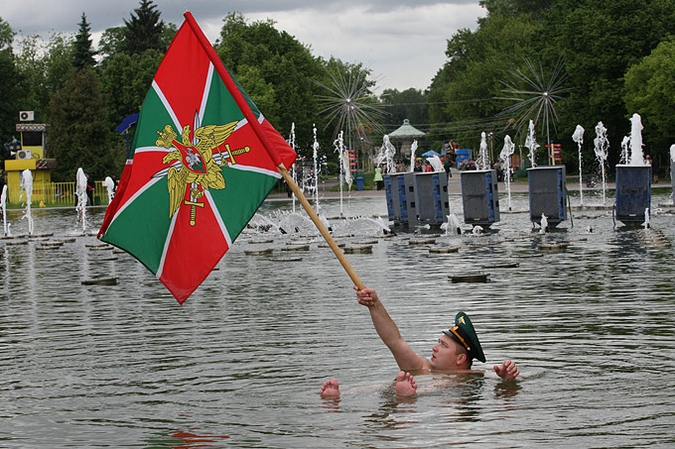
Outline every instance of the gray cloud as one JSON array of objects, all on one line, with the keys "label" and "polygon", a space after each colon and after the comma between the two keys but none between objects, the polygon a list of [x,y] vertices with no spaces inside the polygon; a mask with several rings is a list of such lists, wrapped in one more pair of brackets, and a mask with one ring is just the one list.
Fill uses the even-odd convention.
[{"label": "gray cloud", "polygon": [[[274,19],[278,29],[284,30],[311,47],[315,55],[326,57],[334,56],[349,62],[361,62],[372,69],[382,88],[426,88],[435,74],[445,61],[446,41],[460,28],[475,29],[477,19],[485,14],[477,0],[454,0],[446,1],[424,0],[407,1],[391,0],[342,0],[325,2],[313,0],[262,1],[246,0],[213,1],[209,0],[155,0],[164,21],[180,25],[187,6],[211,41],[217,40],[225,16],[230,12],[239,11],[249,20]],[[0,16],[16,31],[24,35],[39,34],[46,38],[53,32],[75,33],[82,13],[85,13],[95,39],[107,28],[120,26],[139,5],[139,0],[94,1],[90,0],[65,0],[57,3],[52,0],[24,0],[3,6]]]}]

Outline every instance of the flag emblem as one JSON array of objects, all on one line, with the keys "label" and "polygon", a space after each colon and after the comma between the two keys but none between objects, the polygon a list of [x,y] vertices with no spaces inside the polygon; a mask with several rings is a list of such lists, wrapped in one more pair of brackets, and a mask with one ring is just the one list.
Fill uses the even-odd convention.
[{"label": "flag emblem", "polygon": [[223,189],[227,186],[220,167],[224,164],[236,164],[235,155],[246,153],[250,151],[249,145],[240,149],[232,150],[225,142],[235,128],[238,122],[234,121],[224,125],[211,125],[199,127],[192,133],[189,125],[184,126],[181,135],[181,142],[177,141],[178,135],[171,125],[166,125],[162,131],[158,131],[159,136],[156,142],[156,146],[174,150],[163,157],[162,162],[171,166],[155,174],[155,177],[167,175],[167,185],[170,198],[169,218],[173,216],[181,205],[190,206],[191,212],[190,226],[194,226],[196,222],[196,207],[204,207],[204,203],[199,201],[204,196],[204,192],[209,189]]}]

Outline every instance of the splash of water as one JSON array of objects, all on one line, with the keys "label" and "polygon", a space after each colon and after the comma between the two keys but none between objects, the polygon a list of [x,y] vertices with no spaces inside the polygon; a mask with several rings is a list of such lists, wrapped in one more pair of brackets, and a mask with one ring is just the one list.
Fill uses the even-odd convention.
[{"label": "splash of water", "polygon": [[529,122],[528,134],[524,145],[529,151],[528,155],[530,162],[532,168],[536,167],[536,161],[535,163],[536,158],[535,154],[540,145],[536,142],[535,131],[535,127],[534,123],[531,119]]},{"label": "splash of water", "polygon": [[441,161],[439,156],[434,155],[427,158],[434,172],[445,172],[442,161]]},{"label": "splash of water", "polygon": [[580,202],[580,206],[583,207],[583,184],[582,149],[584,130],[585,129],[578,124],[571,138],[577,143],[578,147],[578,153],[579,175],[579,182]]},{"label": "splash of water", "polygon": [[542,213],[540,223],[540,231],[538,231],[542,234],[544,234],[547,232],[548,224],[548,220],[544,213]]},{"label": "splash of water", "polygon": [[477,165],[479,170],[488,170],[490,167],[490,161],[488,151],[488,147],[486,133],[482,131],[481,136],[481,140],[479,148],[479,156]]},{"label": "splash of water", "polygon": [[9,231],[10,227],[6,219],[6,212],[7,190],[7,186],[3,185],[2,191],[0,195],[0,203],[2,211],[3,219],[3,224],[4,236],[9,236]]},{"label": "splash of water", "polygon": [[643,224],[644,229],[650,229],[650,209],[648,208],[646,208],[644,213],[645,217],[645,221]]},{"label": "splash of water", "polygon": [[500,153],[500,159],[504,161],[504,178],[506,186],[508,197],[508,207],[510,211],[512,209],[511,198],[511,167],[510,165],[511,161],[511,157],[514,153],[515,149],[515,145],[509,135],[504,136],[504,145]]},{"label": "splash of water", "polygon": [[601,170],[603,205],[606,200],[606,162],[608,157],[609,141],[607,137],[607,130],[601,121],[599,121],[595,128],[596,136],[594,139],[594,152]]},{"label": "splash of water", "polygon": [[31,207],[32,203],[33,181],[32,173],[29,169],[25,169],[22,173],[20,185],[22,190],[26,195],[26,207],[25,212],[23,218],[27,219],[28,225],[28,234],[32,235],[34,231],[34,222],[32,216]]},{"label": "splash of water", "polygon": [[76,192],[77,200],[76,211],[82,226],[82,233],[84,234],[86,231],[86,213],[87,195],[86,191],[87,187],[87,179],[82,168],[81,167],[77,169],[76,176]]},{"label": "splash of water", "polygon": [[629,165],[634,166],[643,166],[647,164],[644,158],[643,151],[642,131],[643,127],[641,123],[641,119],[640,114],[634,113],[630,120],[631,122],[630,149],[631,148]]},{"label": "splash of water", "polygon": [[447,215],[447,221],[441,225],[441,229],[445,231],[446,235],[451,234],[461,234],[461,227],[460,222],[457,216],[453,213]]}]

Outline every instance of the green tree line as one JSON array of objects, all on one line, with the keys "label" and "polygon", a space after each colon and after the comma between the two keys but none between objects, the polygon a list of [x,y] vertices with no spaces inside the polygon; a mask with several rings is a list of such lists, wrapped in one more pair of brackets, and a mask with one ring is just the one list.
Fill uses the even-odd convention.
[{"label": "green tree line", "polygon": [[[294,125],[296,148],[302,158],[310,158],[316,128],[322,154],[332,161],[337,157],[333,145],[338,129],[325,99],[338,103],[350,92],[334,85],[357,73],[363,75],[365,107],[382,110],[369,121],[361,115],[345,133],[359,137],[351,144],[367,157],[381,145],[382,134],[395,130],[406,119],[428,134],[419,147],[439,150],[451,138],[463,147],[478,148],[482,131],[489,135],[496,156],[507,133],[522,148],[530,119],[536,122],[537,140],[542,146],[537,164],[547,164],[544,145],[548,139],[563,144],[563,161],[571,173],[577,170],[577,146],[571,139],[577,124],[584,127],[584,166],[592,170],[594,127],[603,121],[610,143],[609,168],[618,163],[621,141],[630,131],[629,117],[635,112],[642,116],[645,151],[665,165],[670,145],[675,143],[675,37],[675,2],[668,0],[480,0],[487,16],[478,20],[476,30],[462,29],[447,38],[446,61],[426,89],[386,90],[378,95],[369,69],[360,64],[313,56],[310,46],[277,29],[273,20],[250,22],[236,11],[224,17],[219,39],[214,43],[217,53],[277,130],[287,138]],[[107,29],[95,49],[85,13],[79,17],[79,31],[73,36],[57,32],[47,41],[38,36],[17,37],[10,24],[0,20],[0,136],[5,143],[13,137],[18,110],[35,110],[36,121],[50,123],[49,152],[59,163],[52,176],[56,180],[72,180],[78,167],[87,167],[97,180],[120,171],[126,156],[125,138],[113,130],[123,119],[139,110],[157,67],[178,26],[163,21],[157,6],[150,0],[142,0],[120,27]]]},{"label": "green tree line", "polygon": [[[672,57],[675,50],[675,3],[670,0],[483,0],[479,3],[488,10],[487,17],[480,19],[476,31],[460,30],[449,39],[446,53],[447,61],[438,72],[426,93],[429,109],[429,131],[433,140],[443,140],[450,136],[465,146],[477,148],[481,131],[492,134],[497,156],[507,133],[521,148],[525,141],[529,119],[536,122],[537,141],[541,146],[538,164],[548,163],[544,145],[548,139],[562,144],[563,161],[571,172],[578,172],[577,144],[571,139],[577,125],[584,127],[584,166],[592,170],[594,162],[593,141],[598,121],[605,125],[610,143],[609,170],[619,162],[622,139],[630,133],[630,118],[635,112],[642,116],[644,151],[667,165],[669,146],[675,142],[675,120],[672,113],[675,105],[675,62]],[[546,130],[546,108],[550,132]],[[556,89],[559,96],[550,98]]]}]

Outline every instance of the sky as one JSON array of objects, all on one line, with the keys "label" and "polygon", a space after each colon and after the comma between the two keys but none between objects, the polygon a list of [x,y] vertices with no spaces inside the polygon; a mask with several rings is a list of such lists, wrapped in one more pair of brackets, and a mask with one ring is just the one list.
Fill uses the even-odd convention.
[{"label": "sky", "polygon": [[[486,15],[486,11],[479,6],[479,0],[451,0],[447,1],[425,0],[153,0],[163,20],[181,26],[184,12],[189,10],[212,43],[218,39],[224,17],[231,12],[240,12],[249,21],[272,19],[276,22],[275,27],[292,35],[300,42],[310,47],[313,55],[328,58],[332,56],[349,63],[361,63],[372,71],[372,76],[377,82],[377,91],[392,88],[401,91],[411,88],[423,90],[429,86],[433,78],[446,61],[447,40],[459,29],[477,29],[477,19]],[[108,28],[122,26],[140,4],[140,0],[0,0],[0,16],[20,36],[40,34],[46,40],[54,33],[76,33],[82,13],[86,14],[95,44],[103,31]]]}]

